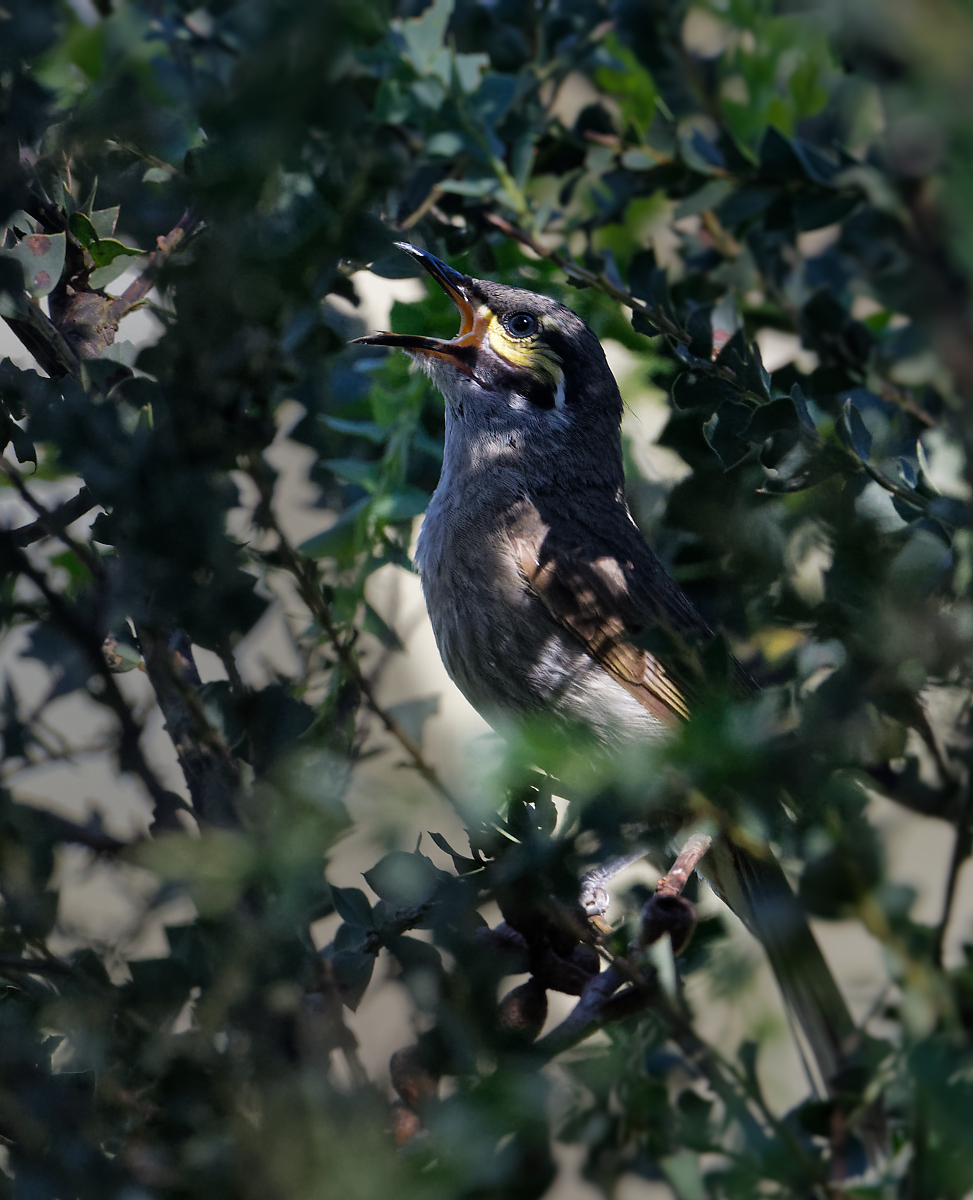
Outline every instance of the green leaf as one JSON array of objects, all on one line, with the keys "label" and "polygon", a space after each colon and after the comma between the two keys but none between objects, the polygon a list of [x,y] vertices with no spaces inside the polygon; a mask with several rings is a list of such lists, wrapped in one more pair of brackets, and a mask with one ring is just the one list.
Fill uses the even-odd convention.
[{"label": "green leaf", "polygon": [[56,234],[36,233],[28,235],[11,248],[3,249],[0,253],[18,261],[23,269],[26,289],[35,299],[48,295],[58,283],[64,267],[66,248],[66,234],[62,232]]},{"label": "green leaf", "polygon": [[484,176],[480,178],[471,178],[451,180],[443,180],[436,185],[440,191],[474,197],[482,197],[493,193],[499,190],[500,185],[494,176]]},{"label": "green leaf", "polygon": [[75,211],[69,218],[68,224],[70,232],[81,245],[85,247],[94,242],[98,242],[98,235],[90,219],[83,212]]},{"label": "green leaf", "polygon": [[720,459],[726,471],[740,463],[750,452],[751,444],[746,435],[754,411],[748,406],[733,399],[723,403],[713,416],[702,428],[707,442]]},{"label": "green leaf", "polygon": [[353,927],[369,930],[373,927],[372,908],[364,892],[357,888],[342,888],[331,885],[331,895],[335,910],[344,921]]},{"label": "green leaf", "polygon": [[459,154],[464,148],[464,139],[459,133],[452,131],[445,131],[433,135],[426,144],[427,151],[430,155],[444,157],[453,157]]},{"label": "green leaf", "polygon": [[371,605],[366,602],[363,629],[377,638],[387,649],[397,652],[405,652],[405,647],[397,634]]},{"label": "green leaf", "polygon": [[410,519],[422,514],[428,507],[430,496],[426,493],[414,488],[403,488],[378,498],[375,504],[376,517],[389,521],[397,521]]},{"label": "green leaf", "polygon": [[115,239],[104,238],[86,247],[88,252],[93,260],[96,268],[103,268],[113,263],[116,258],[123,257],[139,257],[145,254],[141,249],[130,247]]},{"label": "green leaf", "polygon": [[677,377],[672,388],[672,401],[677,408],[685,410],[698,409],[713,412],[725,402],[737,402],[740,398],[739,390],[721,378],[699,371],[686,371]]},{"label": "green leaf", "polygon": [[401,851],[393,851],[380,860],[374,867],[364,873],[364,877],[370,888],[382,899],[393,905],[405,907],[412,907],[425,903],[433,894],[438,886],[439,875],[429,859],[419,853],[413,854]]},{"label": "green leaf", "polygon": [[114,233],[120,210],[118,206],[94,211],[90,215],[90,222],[98,238],[108,238]]},{"label": "green leaf", "polygon": [[330,956],[334,968],[335,976],[342,1002],[353,1012],[357,1010],[367,988],[374,970],[376,955],[367,951],[345,949],[334,951]]},{"label": "green leaf", "polygon": [[355,524],[364,511],[372,502],[371,497],[366,496],[344,510],[335,523],[328,529],[306,540],[298,546],[298,550],[302,553],[315,558],[334,556],[345,536]]},{"label": "green leaf", "polygon": [[323,465],[335,475],[347,482],[365,487],[372,491],[378,486],[378,478],[379,464],[375,462],[366,462],[355,459],[331,459],[323,461]]},{"label": "green leaf", "polygon": [[405,45],[405,57],[419,74],[424,75],[430,71],[434,58],[443,47],[446,29],[454,8],[454,0],[433,0],[432,4],[417,17],[393,22],[393,27],[401,36]]},{"label": "green leaf", "polygon": [[845,400],[841,414],[835,426],[835,430],[840,440],[863,461],[868,461],[871,455],[872,437],[864,423],[859,410],[850,400]]},{"label": "green leaf", "polygon": [[320,414],[317,419],[329,428],[337,432],[365,438],[379,445],[384,445],[389,435],[388,428],[373,422],[351,420]]},{"label": "green leaf", "polygon": [[427,719],[437,714],[439,710],[439,698],[436,694],[407,701],[391,706],[388,710],[389,714],[395,719],[414,742],[421,745],[424,725]]},{"label": "green leaf", "polygon": [[490,59],[488,55],[483,53],[458,53],[453,56],[453,64],[462,90],[468,94],[475,92],[480,86],[483,73],[490,66]]},{"label": "green leaf", "polygon": [[661,1158],[659,1164],[677,1196],[681,1200],[705,1200],[707,1193],[700,1168],[698,1156],[692,1151],[687,1149]]}]

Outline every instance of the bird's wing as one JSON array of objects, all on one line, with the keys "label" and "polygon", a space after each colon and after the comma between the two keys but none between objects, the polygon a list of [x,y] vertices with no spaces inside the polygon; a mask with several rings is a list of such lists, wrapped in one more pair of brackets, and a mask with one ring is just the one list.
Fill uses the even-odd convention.
[{"label": "bird's wing", "polygon": [[[554,618],[580,640],[590,654],[642,704],[660,720],[671,726],[688,719],[693,682],[671,664],[664,664],[657,655],[637,643],[641,632],[661,625],[678,634],[692,627],[708,633],[706,626],[642,541],[648,559],[640,572],[628,551],[640,552],[637,544],[625,546],[616,553],[614,544],[602,542],[596,554],[586,551],[587,538],[552,538],[546,526],[540,522],[532,528],[522,526],[510,536],[521,577]],[[666,602],[670,589],[678,594]]]},{"label": "bird's wing", "polygon": [[[695,632],[709,637],[713,634],[676,583],[668,575],[627,515],[607,510],[586,517],[563,511],[549,525],[536,510],[515,525],[510,535],[520,574],[551,615],[582,642],[590,654],[649,710],[670,726],[688,718],[695,690],[691,671],[681,670],[678,660],[664,662],[638,644],[640,632],[659,625],[678,637]],[[764,945],[789,1010],[796,1018],[819,1070],[822,1095],[831,1090],[856,1026],[809,926],[805,912],[773,856],[759,859],[727,837],[717,838],[701,867],[710,883]],[[743,694],[757,687],[738,663],[735,681]]]}]

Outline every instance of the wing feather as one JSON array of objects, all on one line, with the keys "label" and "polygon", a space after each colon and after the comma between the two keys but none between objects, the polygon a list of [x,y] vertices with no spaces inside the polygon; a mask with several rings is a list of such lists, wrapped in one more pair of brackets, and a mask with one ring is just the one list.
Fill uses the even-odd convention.
[{"label": "wing feather", "polygon": [[591,559],[578,554],[557,554],[551,551],[546,538],[541,546],[537,537],[524,532],[511,538],[521,576],[551,615],[582,642],[590,654],[644,706],[667,725],[674,726],[689,718],[688,690],[653,653],[637,645],[632,639],[648,622],[648,614],[640,612],[632,598],[623,563],[610,554]]}]

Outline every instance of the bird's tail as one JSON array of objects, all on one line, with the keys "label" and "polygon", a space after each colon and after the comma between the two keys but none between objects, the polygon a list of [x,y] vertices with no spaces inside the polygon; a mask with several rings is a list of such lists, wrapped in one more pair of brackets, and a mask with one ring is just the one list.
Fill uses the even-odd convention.
[{"label": "bird's tail", "polygon": [[700,871],[719,896],[762,943],[782,993],[813,1086],[823,1096],[831,1093],[857,1034],[855,1023],[812,931],[805,912],[779,864],[771,858],[759,858],[724,838],[718,838],[700,865]]}]

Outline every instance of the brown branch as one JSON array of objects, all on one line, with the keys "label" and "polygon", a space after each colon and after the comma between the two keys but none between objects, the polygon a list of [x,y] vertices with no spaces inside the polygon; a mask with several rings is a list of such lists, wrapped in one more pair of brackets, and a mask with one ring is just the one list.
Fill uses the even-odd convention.
[{"label": "brown branch", "polygon": [[[104,567],[90,547],[79,542],[66,533],[66,522],[58,518],[34,497],[27,487],[19,470],[5,459],[0,456],[0,467],[14,485],[24,500],[38,515],[39,521],[46,525],[78,558],[89,570],[96,579],[104,580]],[[17,531],[13,531],[12,537],[16,537]]]},{"label": "brown branch", "polygon": [[80,360],[61,332],[33,299],[24,296],[25,316],[16,318],[4,317],[6,323],[35,360],[51,378],[60,378],[69,375],[80,379],[81,369]]},{"label": "brown branch", "polygon": [[689,837],[666,876],[657,885],[656,894],[673,895],[680,895],[697,865],[712,843],[712,838],[705,834],[695,834]]},{"label": "brown branch", "polygon": [[646,1008],[659,994],[654,982],[644,981],[641,986],[634,984],[618,995],[620,989],[628,981],[626,975],[614,965],[590,978],[573,1010],[557,1027],[532,1045],[531,1049],[546,1059],[550,1059],[575,1045],[612,1020],[631,1015]]},{"label": "brown branch", "polygon": [[239,823],[236,805],[241,779],[240,765],[208,718],[195,689],[201,685],[188,636],[182,629],[172,632],[158,631],[139,624],[136,631],[149,679],[164,717],[166,730],[175,748],[192,799],[194,812],[201,824],[226,828],[237,827]]},{"label": "brown branch", "polygon": [[11,536],[15,545],[22,548],[48,536],[55,535],[95,507],[97,503],[85,485],[76,495],[30,524],[22,526],[11,531]]},{"label": "brown branch", "polygon": [[169,233],[157,238],[157,248],[149,257],[146,267],[137,279],[133,281],[125,291],[111,302],[108,312],[111,319],[117,324],[125,315],[142,302],[154,285],[162,268],[172,253],[188,235],[195,224],[195,217],[187,210]]},{"label": "brown branch", "polygon": [[[550,1058],[575,1044],[604,1025],[642,1011],[662,996],[652,969],[647,973],[637,961],[615,956],[604,971],[591,977],[583,989],[578,1003],[564,1021],[534,1045],[534,1049]],[[642,946],[647,945],[666,932],[672,935],[675,953],[683,947],[695,921],[695,911],[681,894],[692,873],[712,842],[711,836],[696,833],[688,839],[669,872],[658,884],[654,895],[642,911]],[[641,857],[640,853],[615,860],[607,868],[617,867],[614,873]],[[646,936],[646,918],[649,907],[653,909],[651,934]],[[626,983],[630,985],[623,991],[618,991]],[[603,873],[601,879],[612,877]]]}]

